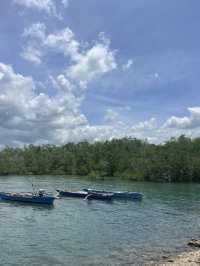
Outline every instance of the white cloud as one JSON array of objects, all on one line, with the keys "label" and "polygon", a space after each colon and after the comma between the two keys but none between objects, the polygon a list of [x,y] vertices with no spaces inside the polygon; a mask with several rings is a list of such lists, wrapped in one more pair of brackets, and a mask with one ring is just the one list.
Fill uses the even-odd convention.
[{"label": "white cloud", "polygon": [[114,123],[118,121],[119,119],[119,113],[109,108],[109,109],[106,110],[106,113],[104,117],[104,121],[107,123]]},{"label": "white cloud", "polygon": [[46,37],[42,44],[44,48],[48,48],[55,52],[58,51],[62,53],[66,56],[68,56],[72,59],[70,60],[75,60],[79,59],[80,56],[79,51],[79,47],[80,45],[78,41],[76,39],[75,41],[75,36],[73,32],[69,28],[65,28],[65,29],[59,31],[53,34],[46,35]]},{"label": "white cloud", "polygon": [[18,141],[30,143],[34,143],[40,140],[48,142],[55,142],[59,143],[59,136],[63,135],[67,131],[87,124],[87,120],[85,116],[79,112],[81,98],[74,97],[76,96],[69,91],[65,92],[59,91],[53,98],[43,93],[37,94],[35,92],[35,83],[32,78],[23,76],[15,73],[11,66],[0,63],[0,117],[1,137],[1,141],[7,142],[7,138],[11,141]]},{"label": "white cloud", "polygon": [[67,91],[71,91],[75,90],[75,88],[73,84],[71,84],[69,80],[62,74],[61,74],[57,76],[56,81],[57,88],[59,88],[66,92]]},{"label": "white cloud", "polygon": [[68,7],[69,4],[69,0],[62,0],[62,3],[65,8]]},{"label": "white cloud", "polygon": [[67,68],[65,72],[69,79],[76,83],[79,86],[84,89],[87,87],[88,83],[94,79],[99,77],[106,73],[111,71],[117,68],[117,64],[115,60],[114,53],[114,52],[110,50],[108,46],[104,44],[97,43],[96,45],[95,45],[90,49],[84,53],[80,55],[80,56],[76,61],[76,63]]},{"label": "white cloud", "polygon": [[[127,136],[136,136],[144,137],[141,129],[135,132],[126,124],[121,121],[118,113],[109,108],[105,117],[106,123],[102,125],[90,125],[84,114],[80,111],[83,97],[75,96],[73,89],[64,76],[60,75],[55,79],[53,79],[54,84],[57,88],[57,92],[55,96],[49,96],[44,93],[37,93],[36,84],[31,77],[25,77],[19,74],[15,73],[12,67],[4,64],[0,62],[0,135],[1,145],[5,144],[14,145],[20,145],[28,143],[33,143],[37,144],[46,143],[62,144],[71,141],[78,142],[84,140],[93,141],[110,139],[115,138],[121,138]],[[150,122],[153,123],[152,119]]]},{"label": "white cloud", "polygon": [[39,23],[36,23],[32,24],[29,28],[25,28],[24,32],[23,33],[23,37],[27,37],[31,38],[31,40],[36,42],[37,41],[44,42],[46,38],[46,25],[43,23],[37,22]]},{"label": "white cloud", "polygon": [[44,53],[42,49],[41,48],[43,45],[44,40],[45,42],[46,36],[46,28],[45,24],[39,22],[34,24],[30,27],[25,29],[22,36],[24,37],[22,38],[27,38],[29,39],[28,43],[24,46],[23,50],[21,53],[22,58],[28,61],[38,65],[42,63],[42,59],[44,55]]},{"label": "white cloud", "polygon": [[32,46],[28,46],[21,54],[21,55],[24,59],[33,63],[36,65],[38,65],[42,63],[42,59],[41,61],[42,56],[42,52],[36,48]]},{"label": "white cloud", "polygon": [[140,122],[132,127],[133,132],[134,131],[138,131],[151,130],[155,129],[157,127],[157,123],[155,118],[153,117],[148,120],[141,122]]},{"label": "white cloud", "polygon": [[69,86],[75,86],[82,89],[87,89],[88,83],[117,68],[117,63],[115,57],[115,51],[111,50],[109,46],[110,42],[103,33],[101,33],[98,41],[93,45],[89,48],[86,49],[82,47],[79,41],[75,37],[74,33],[68,28],[49,34],[47,32],[46,26],[42,23],[37,23],[24,30],[23,36],[27,42],[21,54],[23,58],[33,63],[38,64],[42,63],[44,57],[50,52],[61,53],[70,60],[68,60],[69,65],[68,66],[62,75],[62,81],[65,77],[65,85],[67,81]]},{"label": "white cloud", "polygon": [[123,72],[124,71],[125,71],[129,69],[130,69],[133,64],[133,60],[131,59],[129,59],[126,64],[122,65]]},{"label": "white cloud", "polygon": [[38,144],[48,143],[59,144],[63,144],[70,141],[75,142],[86,140],[91,142],[115,138],[132,137],[142,139],[147,139],[151,142],[155,142],[159,143],[168,139],[172,136],[178,136],[185,133],[187,127],[187,135],[192,136],[199,136],[200,132],[200,107],[189,108],[190,113],[190,117],[182,118],[176,118],[172,124],[170,119],[166,122],[168,126],[174,126],[170,130],[166,127],[162,127],[158,126],[155,118],[151,118],[146,121],[140,122],[133,126],[128,122],[123,121],[121,114],[110,108],[106,110],[103,125],[91,125],[84,114],[81,111],[81,106],[85,91],[76,95],[76,90],[64,75],[60,74],[56,78],[50,77],[55,88],[56,92],[54,96],[50,96],[44,93],[37,93],[38,89],[36,86],[39,84],[30,77],[26,77],[20,74],[15,73],[12,67],[6,64],[0,63],[0,147],[7,144],[14,146],[18,146],[31,143]]},{"label": "white cloud", "polygon": [[56,5],[54,1],[52,0],[13,0],[15,4],[16,4],[25,8],[35,9],[36,10],[45,12],[49,15],[59,17],[56,10]]},{"label": "white cloud", "polygon": [[[25,40],[27,44],[23,47],[23,51],[21,54],[24,59],[33,63],[42,63],[42,59],[50,52],[61,53],[71,58],[71,59],[75,59],[79,54],[78,49],[79,51],[79,43],[74,39],[74,35],[72,31],[68,28],[59,31],[54,34],[47,34],[47,30],[45,24],[38,22],[39,23],[32,24],[29,28],[25,28],[24,32],[22,36]],[[32,55],[32,54],[37,55],[37,61]]]},{"label": "white cloud", "polygon": [[200,107],[191,107],[187,109],[189,110],[190,116],[180,117],[173,116],[167,120],[165,124],[164,123],[164,128],[169,128],[186,129],[193,129],[199,127],[200,127]]},{"label": "white cloud", "polygon": [[[189,135],[194,136],[200,131],[192,129],[200,127],[200,107],[196,107],[188,108],[191,116],[179,117],[173,116],[167,120],[164,126],[159,127],[155,118],[140,122],[134,125],[127,118],[123,119],[130,122],[124,122],[120,113],[131,110],[129,106],[116,109],[107,108],[102,125],[90,125],[86,117],[81,111],[81,105],[88,87],[89,83],[118,68],[115,51],[110,48],[110,40],[101,32],[97,41],[87,45],[78,40],[70,28],[66,28],[52,33],[48,33],[48,28],[42,23],[36,23],[24,30],[23,36],[25,43],[23,51],[21,55],[25,59],[36,64],[42,64],[46,57],[51,53],[59,53],[63,55],[66,61],[65,69],[56,76],[49,76],[51,83],[55,90],[55,95],[50,96],[45,93],[36,93],[43,90],[43,85],[35,81],[31,78],[15,73],[12,67],[1,63],[0,64],[0,146],[4,143],[14,145],[19,145],[22,143],[50,143],[61,144],[70,141],[77,142],[83,140],[93,141],[110,139],[114,138],[133,137],[144,139],[154,142],[160,142],[165,140],[172,136],[179,136],[186,128]],[[133,62],[130,58],[127,63],[119,68],[126,70],[131,68]],[[160,75],[156,72],[149,76],[150,79],[159,79]]]},{"label": "white cloud", "polygon": [[[68,60],[68,65],[63,72],[57,75],[57,77],[49,76],[49,80],[51,84],[56,90],[57,94],[53,97],[43,94],[38,95],[34,94],[31,107],[35,110],[30,110],[33,116],[31,122],[35,122],[35,128],[39,128],[44,125],[42,131],[43,135],[48,132],[52,132],[51,136],[43,136],[42,141],[44,142],[48,140],[57,143],[86,139],[90,140],[103,139],[114,136],[121,135],[121,133],[118,134],[113,125],[97,126],[90,126],[85,116],[80,111],[81,102],[84,98],[85,92],[90,82],[117,68],[117,63],[115,57],[115,51],[110,50],[110,41],[103,32],[99,34],[99,39],[90,46],[78,41],[75,37],[74,33],[68,28],[48,34],[46,26],[42,23],[36,23],[24,30],[23,37],[26,42],[22,54],[23,58],[37,64],[42,63],[49,52],[62,53]],[[46,113],[45,117],[40,117],[38,113]],[[59,110],[63,110],[57,116],[56,113]],[[119,128],[121,122],[119,120],[117,123]],[[28,103],[30,99],[26,99]],[[51,129],[46,131],[46,128]],[[25,127],[27,121],[24,124]]]}]

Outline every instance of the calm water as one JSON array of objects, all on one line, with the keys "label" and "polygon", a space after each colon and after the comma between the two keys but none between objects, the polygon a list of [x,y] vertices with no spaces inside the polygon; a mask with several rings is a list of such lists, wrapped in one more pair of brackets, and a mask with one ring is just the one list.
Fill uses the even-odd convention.
[{"label": "calm water", "polygon": [[[181,250],[189,238],[200,236],[200,184],[170,184],[138,183],[114,181],[89,181],[76,178],[54,177],[34,177],[34,183],[39,188],[45,188],[50,191],[60,188],[79,189],[85,187],[92,187],[113,190],[130,190],[143,192],[145,196],[142,202],[120,202],[108,203],[97,201],[88,202],[81,199],[64,198],[55,201],[54,207],[48,207],[15,203],[0,202],[0,265],[30,266],[37,265],[49,266],[64,265],[127,265],[131,263],[139,264],[163,252],[174,252]],[[0,177],[1,191],[31,191],[32,178],[23,176],[19,177]]]}]

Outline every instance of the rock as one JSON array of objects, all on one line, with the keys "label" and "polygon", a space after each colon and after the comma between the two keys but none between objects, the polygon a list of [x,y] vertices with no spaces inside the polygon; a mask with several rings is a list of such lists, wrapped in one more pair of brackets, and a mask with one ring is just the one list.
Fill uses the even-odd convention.
[{"label": "rock", "polygon": [[169,259],[166,261],[170,262],[174,262],[174,259]]},{"label": "rock", "polygon": [[191,239],[188,243],[189,246],[195,247],[199,247],[200,249],[200,240],[195,239]]}]

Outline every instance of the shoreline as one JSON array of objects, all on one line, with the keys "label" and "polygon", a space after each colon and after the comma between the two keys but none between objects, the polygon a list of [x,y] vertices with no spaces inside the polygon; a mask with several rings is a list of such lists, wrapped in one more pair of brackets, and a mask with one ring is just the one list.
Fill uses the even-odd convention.
[{"label": "shoreline", "polygon": [[162,256],[154,260],[150,260],[150,261],[144,264],[144,265],[165,266],[165,265],[168,266],[195,266],[200,265],[200,240],[195,239],[191,239],[187,244],[187,245],[183,251],[179,253],[166,255],[160,255]]},{"label": "shoreline", "polygon": [[156,265],[160,266],[164,265],[169,266],[169,265],[174,266],[180,266],[178,265],[186,266],[190,265],[193,266],[200,265],[200,249],[196,249],[192,250],[186,251],[180,254],[173,257],[164,258],[157,264],[153,264]]},{"label": "shoreline", "polygon": [[105,181],[109,180],[120,181],[129,181],[135,183],[146,183],[153,184],[151,183],[162,184],[200,184],[200,181],[169,181],[171,182],[164,180],[166,181],[160,180],[146,180],[148,179],[141,180],[133,178],[129,176],[122,176],[124,177],[118,176],[100,176],[80,175],[75,174],[55,173],[36,174],[30,173],[20,173],[22,174],[14,173],[6,173],[4,174],[0,173],[0,177],[19,177],[23,176],[32,177],[38,178],[36,177],[66,177],[66,179],[69,178],[76,178],[85,180],[98,181]]}]

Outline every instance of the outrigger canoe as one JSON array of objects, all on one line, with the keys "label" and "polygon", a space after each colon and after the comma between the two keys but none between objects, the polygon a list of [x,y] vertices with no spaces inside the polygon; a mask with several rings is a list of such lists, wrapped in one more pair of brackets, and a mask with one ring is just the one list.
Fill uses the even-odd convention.
[{"label": "outrigger canoe", "polygon": [[109,201],[113,199],[113,194],[111,193],[101,193],[90,191],[91,192],[83,191],[79,191],[75,192],[63,190],[57,190],[59,189],[55,190],[59,193],[59,196],[64,197],[71,197],[82,198],[90,200],[94,199],[97,200],[107,200]]},{"label": "outrigger canoe", "polygon": [[100,193],[109,194],[113,194],[113,198],[115,199],[119,199],[134,200],[141,200],[143,198],[143,194],[138,192],[127,192],[119,191],[113,192],[101,190],[89,189],[83,189],[83,191],[90,193]]},{"label": "outrigger canoe", "polygon": [[2,200],[11,201],[24,202],[31,203],[48,204],[53,204],[55,197],[51,195],[47,194],[42,191],[37,192],[39,193],[23,192],[20,193],[16,192],[0,192],[0,199]]},{"label": "outrigger canoe", "polygon": [[93,199],[98,200],[104,200],[109,201],[113,200],[113,193],[104,193],[92,192],[88,192],[88,194],[86,198],[86,199],[91,200]]},{"label": "outrigger canoe", "polygon": [[68,197],[84,198],[88,195],[88,192],[84,191],[77,191],[77,192],[62,190],[57,190],[59,189],[55,190],[59,193],[59,196]]}]

